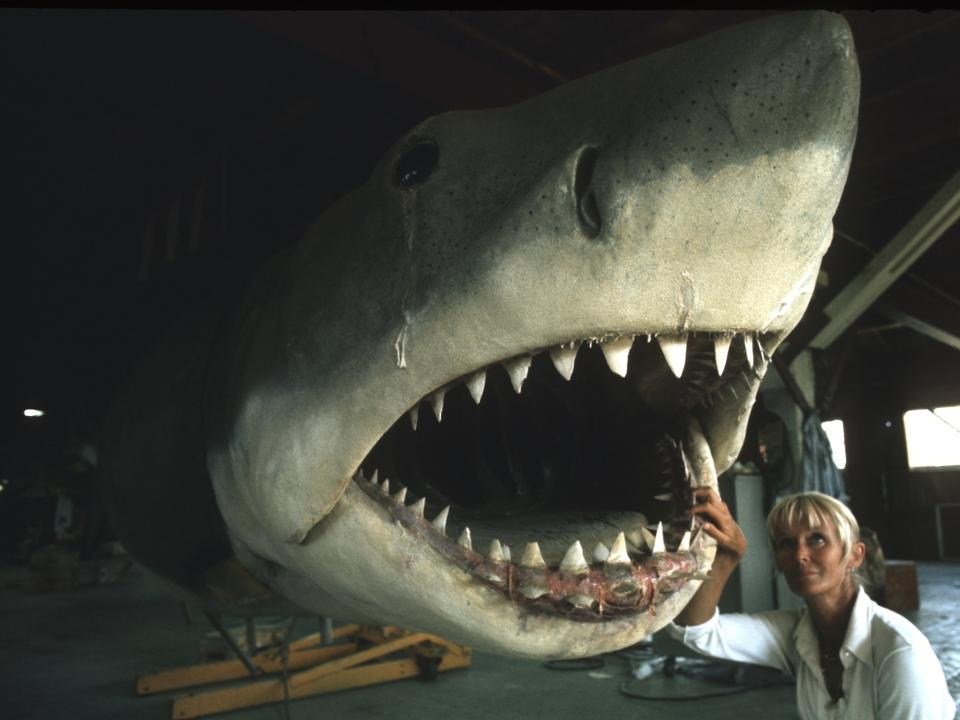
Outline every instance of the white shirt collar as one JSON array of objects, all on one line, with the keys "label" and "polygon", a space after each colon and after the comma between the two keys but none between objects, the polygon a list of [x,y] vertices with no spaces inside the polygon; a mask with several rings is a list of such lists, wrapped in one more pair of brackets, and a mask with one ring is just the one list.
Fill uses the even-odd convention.
[{"label": "white shirt collar", "polygon": [[[872,666],[872,650],[870,629],[874,610],[874,603],[860,586],[853,608],[845,637],[841,647],[841,660],[845,662],[845,651],[867,665]],[[804,607],[793,634],[798,654],[811,668],[820,669],[819,642],[808,609]]]}]

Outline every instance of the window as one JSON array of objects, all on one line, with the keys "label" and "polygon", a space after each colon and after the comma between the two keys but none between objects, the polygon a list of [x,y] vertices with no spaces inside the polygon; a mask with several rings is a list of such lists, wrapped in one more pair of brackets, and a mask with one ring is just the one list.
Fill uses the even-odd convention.
[{"label": "window", "polygon": [[829,421],[822,422],[821,425],[829,440],[831,448],[833,459],[838,469],[844,470],[846,462],[843,421],[838,419]]},{"label": "window", "polygon": [[951,406],[931,409],[911,410],[906,412],[903,417],[908,457],[908,464],[911,469],[924,468],[960,467],[960,406]]}]

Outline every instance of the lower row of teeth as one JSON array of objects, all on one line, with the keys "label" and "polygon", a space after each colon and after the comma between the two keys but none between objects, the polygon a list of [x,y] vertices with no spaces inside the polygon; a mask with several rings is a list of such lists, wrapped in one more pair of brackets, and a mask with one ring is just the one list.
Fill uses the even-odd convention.
[{"label": "lower row of teeth", "polygon": [[[632,601],[633,605],[646,607],[652,601],[651,564],[657,575],[673,576],[676,580],[703,579],[693,552],[713,540],[702,531],[693,532],[694,522],[691,518],[691,529],[684,532],[674,552],[668,552],[662,522],[658,523],[655,532],[643,525],[629,532],[620,531],[609,547],[598,541],[591,551],[592,565],[588,561],[580,541],[576,540],[570,545],[556,569],[549,567],[544,559],[538,542],[527,542],[518,564],[513,562],[511,548],[497,539],[492,540],[485,556],[475,552],[469,527],[464,527],[456,542],[461,551],[473,559],[473,570],[487,581],[532,600],[548,597],[553,600],[565,600],[579,608],[604,607],[604,588],[612,583],[624,588],[624,595],[642,595],[645,587],[651,591]],[[431,522],[425,519],[426,497],[406,505],[407,488],[402,486],[391,495],[389,479],[378,482],[376,469],[369,480],[359,471],[355,478],[359,482],[367,483],[371,490],[391,498],[399,507],[409,512],[413,518],[427,524],[448,543],[446,528],[451,507],[445,506]],[[649,552],[645,563],[637,564],[628,554],[628,541],[633,547]],[[615,606],[617,598],[611,596],[606,599]],[[668,588],[656,588],[662,592]]]}]

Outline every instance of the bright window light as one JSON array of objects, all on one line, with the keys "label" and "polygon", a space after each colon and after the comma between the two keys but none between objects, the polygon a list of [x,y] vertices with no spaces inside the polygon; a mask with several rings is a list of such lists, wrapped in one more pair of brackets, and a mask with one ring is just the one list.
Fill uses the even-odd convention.
[{"label": "bright window light", "polygon": [[960,466],[960,406],[951,406],[931,409],[911,410],[906,412],[903,417],[909,468],[935,468]]},{"label": "bright window light", "polygon": [[833,459],[838,469],[845,469],[846,460],[843,421],[838,419],[820,423],[830,442]]},{"label": "bright window light", "polygon": [[42,410],[29,408],[23,411],[24,417],[43,417],[45,413]]}]

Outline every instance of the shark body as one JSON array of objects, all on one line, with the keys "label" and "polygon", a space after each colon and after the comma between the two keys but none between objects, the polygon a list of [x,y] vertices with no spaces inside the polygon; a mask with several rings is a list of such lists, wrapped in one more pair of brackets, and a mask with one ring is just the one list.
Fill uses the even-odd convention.
[{"label": "shark body", "polygon": [[[211,308],[180,324],[126,384],[115,405],[101,455],[108,508],[120,538],[141,562],[207,602],[252,610],[274,601],[347,620],[394,624],[437,633],[491,651],[526,657],[577,657],[629,646],[665,624],[687,603],[710,567],[716,548],[688,512],[692,488],[715,483],[741,450],[748,415],[770,356],[800,318],[810,297],[847,174],[856,132],[859,74],[849,29],[841,17],[820,12],[784,14],[723,31],[571,83],[511,108],[443,114],[420,123],[387,152],[367,183],[332,206],[293,248],[267,263],[236,306]],[[251,582],[216,581],[225,562]]]}]

